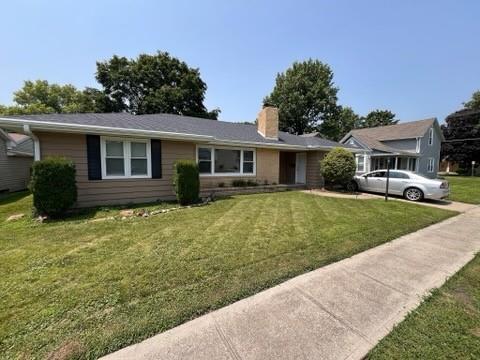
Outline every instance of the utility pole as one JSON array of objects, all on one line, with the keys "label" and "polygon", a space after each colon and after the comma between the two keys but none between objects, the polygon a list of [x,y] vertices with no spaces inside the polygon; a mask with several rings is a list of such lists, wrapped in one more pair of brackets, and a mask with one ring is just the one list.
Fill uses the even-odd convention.
[{"label": "utility pole", "polygon": [[388,194],[389,186],[390,168],[390,158],[387,158],[387,175],[386,186],[385,197],[385,201],[388,201]]}]

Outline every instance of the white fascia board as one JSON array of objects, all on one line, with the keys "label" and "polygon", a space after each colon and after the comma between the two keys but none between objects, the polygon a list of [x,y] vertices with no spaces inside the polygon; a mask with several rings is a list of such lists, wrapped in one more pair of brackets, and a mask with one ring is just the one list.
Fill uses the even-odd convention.
[{"label": "white fascia board", "polygon": [[22,128],[23,125],[29,125],[32,131],[45,131],[75,133],[93,133],[103,135],[127,135],[154,138],[172,139],[201,141],[202,140],[211,140],[215,137],[210,136],[191,134],[146,130],[122,128],[76,124],[65,124],[54,122],[17,119],[0,118],[0,125],[12,126]]}]

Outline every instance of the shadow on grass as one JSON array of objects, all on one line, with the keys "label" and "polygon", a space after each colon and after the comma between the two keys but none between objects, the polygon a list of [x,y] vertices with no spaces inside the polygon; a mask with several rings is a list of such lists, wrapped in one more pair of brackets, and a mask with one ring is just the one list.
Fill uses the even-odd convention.
[{"label": "shadow on grass", "polygon": [[23,190],[25,191],[21,191],[10,193],[1,193],[0,196],[0,205],[7,205],[11,203],[13,203],[22,199],[30,195],[29,191]]}]

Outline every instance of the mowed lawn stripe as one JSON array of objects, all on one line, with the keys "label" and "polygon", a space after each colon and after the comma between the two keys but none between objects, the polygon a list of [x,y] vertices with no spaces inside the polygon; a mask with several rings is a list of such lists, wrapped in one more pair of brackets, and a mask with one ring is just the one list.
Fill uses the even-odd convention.
[{"label": "mowed lawn stripe", "polygon": [[[89,214],[61,221],[39,224],[27,219],[8,223],[3,221],[11,212],[30,211],[31,197],[24,197],[12,202],[0,203],[0,233],[7,235],[0,237],[0,270],[4,275],[0,281],[0,353],[7,358],[44,358],[51,355],[66,354],[68,358],[95,358],[180,324],[199,315],[255,293],[301,273],[349,256],[454,215],[449,211],[397,202],[324,198],[294,191],[279,193],[235,196],[217,201],[207,206],[177,211],[150,217],[88,223]],[[99,213],[111,214],[114,210],[103,209]]]}]

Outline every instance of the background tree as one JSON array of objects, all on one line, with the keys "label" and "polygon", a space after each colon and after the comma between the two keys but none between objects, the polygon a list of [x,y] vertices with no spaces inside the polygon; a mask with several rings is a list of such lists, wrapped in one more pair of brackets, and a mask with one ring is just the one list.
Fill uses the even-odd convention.
[{"label": "background tree", "polygon": [[361,121],[360,127],[365,128],[397,124],[399,120],[396,120],[395,117],[396,115],[392,112],[388,110],[381,110],[377,109],[372,111],[362,118]]},{"label": "background tree", "polygon": [[338,106],[336,116],[333,116],[323,122],[320,127],[320,133],[329,139],[336,141],[338,141],[352,129],[357,128],[361,126],[361,117],[355,113],[351,107],[346,107]]},{"label": "background tree", "polygon": [[468,102],[463,103],[464,107],[468,109],[480,109],[480,90],[473,93],[472,96],[471,100],[467,101]]},{"label": "background tree", "polygon": [[199,69],[190,68],[186,63],[171,56],[165,52],[159,52],[155,55],[141,54],[135,59],[115,56],[104,62],[97,62],[97,68],[96,79],[103,87],[106,94],[125,111],[137,114],[162,113],[168,113],[216,119],[220,111],[216,109],[209,112],[203,104],[207,87],[200,77]]},{"label": "background tree", "polygon": [[466,110],[462,110],[449,115],[445,121],[445,125],[442,125],[442,130],[446,141],[442,145],[442,158],[448,157],[448,160],[457,162],[461,169],[470,170],[472,159],[478,164],[480,164],[480,108],[478,111]]},{"label": "background tree", "polygon": [[81,91],[69,84],[65,85],[51,84],[45,80],[37,80],[35,81],[25,81],[23,87],[14,93],[14,100],[15,104],[11,106],[0,106],[0,113],[8,115],[21,114],[63,113],[107,112],[116,111],[115,105],[107,96],[97,89],[89,88]]},{"label": "background tree", "polygon": [[264,104],[274,105],[279,108],[279,126],[281,130],[293,133],[301,134],[318,130],[321,123],[328,120],[336,115],[338,110],[336,105],[338,88],[335,87],[333,81],[333,73],[329,66],[317,60],[310,59],[302,62],[294,62],[292,66],[283,73],[277,74],[275,86],[271,94],[264,98]]}]

